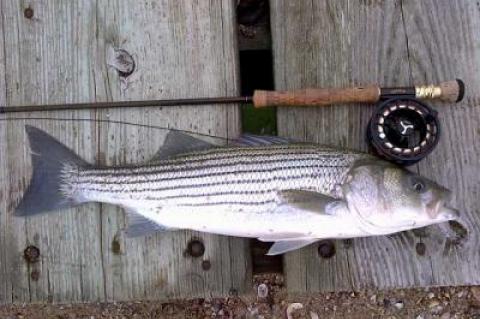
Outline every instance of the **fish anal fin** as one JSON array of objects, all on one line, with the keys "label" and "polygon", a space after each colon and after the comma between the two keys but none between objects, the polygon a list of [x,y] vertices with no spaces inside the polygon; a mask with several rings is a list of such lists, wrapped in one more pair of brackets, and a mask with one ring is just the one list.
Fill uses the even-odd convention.
[{"label": "fish anal fin", "polygon": [[154,156],[150,160],[150,162],[155,162],[168,159],[178,155],[197,151],[201,151],[216,147],[219,147],[212,144],[178,131],[170,131],[167,135],[163,144]]},{"label": "fish anal fin", "polygon": [[277,241],[272,245],[267,253],[267,255],[271,256],[276,255],[283,254],[287,252],[302,248],[311,244],[319,240],[319,239],[314,238],[316,239],[305,239],[291,240]]}]

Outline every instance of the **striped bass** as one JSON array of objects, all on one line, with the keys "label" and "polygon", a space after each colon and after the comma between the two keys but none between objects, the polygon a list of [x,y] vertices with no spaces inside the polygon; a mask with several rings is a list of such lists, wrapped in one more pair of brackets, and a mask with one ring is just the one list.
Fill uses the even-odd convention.
[{"label": "striped bass", "polygon": [[150,162],[140,166],[108,167],[95,167],[87,163],[50,135],[34,127],[26,126],[32,152],[33,174],[29,187],[16,209],[16,216],[26,216],[66,208],[89,202],[109,203],[123,207],[127,214],[128,226],[125,233],[129,236],[139,236],[155,231],[186,229],[232,236],[257,238],[263,241],[275,241],[268,254],[279,254],[305,246],[324,238],[345,238],[384,235],[452,220],[458,217],[457,211],[446,206],[450,193],[447,189],[429,180],[368,154],[303,143],[286,143],[275,138],[251,137],[248,144],[226,147],[216,146],[177,131],[169,132],[161,149]]}]

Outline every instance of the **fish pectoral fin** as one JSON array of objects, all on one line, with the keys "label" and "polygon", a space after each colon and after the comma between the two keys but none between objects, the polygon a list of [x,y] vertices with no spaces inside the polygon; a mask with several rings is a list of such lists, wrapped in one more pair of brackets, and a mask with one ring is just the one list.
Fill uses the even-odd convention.
[{"label": "fish pectoral fin", "polygon": [[178,131],[170,131],[167,135],[163,144],[154,156],[150,160],[150,162],[155,162],[171,158],[177,155],[198,151],[201,151],[216,147],[219,147],[212,144]]},{"label": "fish pectoral fin", "polygon": [[319,240],[320,239],[300,239],[298,240],[294,240],[276,241],[270,248],[266,255],[272,256],[275,255],[283,254],[287,252],[302,248],[315,242]]},{"label": "fish pectoral fin", "polygon": [[336,199],[316,192],[301,190],[285,190],[278,193],[281,202],[280,206],[284,205],[290,208],[328,215],[338,215],[342,210],[346,210],[347,208],[345,201]]},{"label": "fish pectoral fin", "polygon": [[156,232],[160,232],[176,230],[175,228],[170,228],[162,225],[144,216],[137,210],[129,208],[124,208],[126,212],[127,218],[127,227],[125,230],[125,235],[130,238],[144,236]]}]

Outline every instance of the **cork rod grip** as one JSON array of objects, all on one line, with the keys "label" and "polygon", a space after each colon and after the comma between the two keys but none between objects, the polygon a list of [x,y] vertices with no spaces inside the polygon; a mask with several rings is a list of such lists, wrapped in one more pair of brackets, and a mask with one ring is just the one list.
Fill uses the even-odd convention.
[{"label": "cork rod grip", "polygon": [[253,103],[256,108],[271,106],[322,106],[340,103],[362,102],[369,103],[374,103],[378,101],[380,97],[380,88],[377,86],[365,86],[367,87],[345,88],[332,88],[306,89],[291,91],[267,91],[255,90],[253,97]]}]

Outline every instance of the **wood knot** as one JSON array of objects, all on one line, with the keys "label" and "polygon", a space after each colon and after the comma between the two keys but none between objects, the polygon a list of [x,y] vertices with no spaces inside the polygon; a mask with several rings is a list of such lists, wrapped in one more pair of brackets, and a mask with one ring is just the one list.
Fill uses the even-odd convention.
[{"label": "wood knot", "polygon": [[40,272],[37,270],[33,270],[30,275],[32,281],[38,281],[40,277]]},{"label": "wood knot", "polygon": [[208,260],[203,260],[201,264],[202,269],[205,271],[207,271],[211,269],[211,262]]},{"label": "wood knot", "polygon": [[121,247],[120,243],[117,238],[114,238],[112,241],[111,245],[111,249],[113,253],[117,255],[121,254]]},{"label": "wood knot", "polygon": [[136,65],[132,55],[125,50],[121,49],[114,49],[113,56],[110,58],[109,65],[118,71],[119,76],[125,78],[131,75],[135,70]]}]

